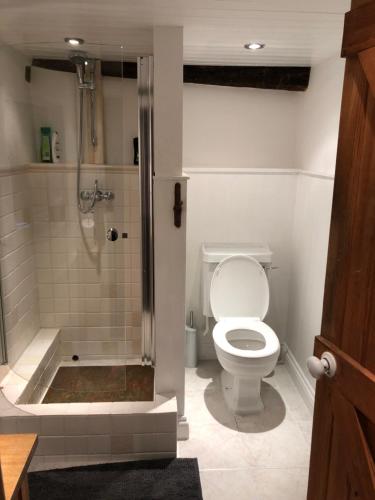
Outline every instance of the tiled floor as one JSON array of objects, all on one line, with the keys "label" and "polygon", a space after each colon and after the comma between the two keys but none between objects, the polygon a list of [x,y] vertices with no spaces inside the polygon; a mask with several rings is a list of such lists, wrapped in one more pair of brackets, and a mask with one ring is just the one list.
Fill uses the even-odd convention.
[{"label": "tiled floor", "polygon": [[204,500],[305,500],[306,495],[311,429],[311,415],[290,377],[284,365],[278,365],[273,375],[265,379],[262,386],[262,395],[265,406],[264,412],[257,415],[242,417],[234,416],[225,406],[221,392],[220,377],[221,368],[215,360],[200,363],[197,369],[186,369],[186,413],[190,426],[190,440],[178,442],[178,453],[180,457],[198,457]]}]

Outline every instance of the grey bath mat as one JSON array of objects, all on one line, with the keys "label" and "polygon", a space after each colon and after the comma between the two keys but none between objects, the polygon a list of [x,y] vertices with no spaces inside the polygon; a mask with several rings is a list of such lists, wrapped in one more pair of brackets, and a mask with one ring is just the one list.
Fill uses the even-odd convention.
[{"label": "grey bath mat", "polygon": [[197,459],[164,459],[162,460],[138,461],[85,466],[29,473],[30,500],[148,500],[202,500],[202,496]]}]

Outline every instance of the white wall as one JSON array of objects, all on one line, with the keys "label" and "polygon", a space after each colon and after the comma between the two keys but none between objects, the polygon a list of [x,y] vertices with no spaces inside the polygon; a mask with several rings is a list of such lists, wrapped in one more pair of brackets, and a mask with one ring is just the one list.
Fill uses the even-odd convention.
[{"label": "white wall", "polygon": [[77,123],[78,119],[77,106],[76,83],[75,75],[68,73],[48,70],[40,68],[32,67],[31,76],[31,92],[33,119],[33,135],[35,146],[35,158],[40,162],[40,127],[45,127],[50,126],[54,130],[58,131],[60,137],[61,159],[62,162],[72,162],[76,161],[77,155]]},{"label": "white wall", "polygon": [[298,97],[299,102],[298,106],[296,152],[296,163],[299,169],[310,172],[316,172],[333,176],[335,171],[339,121],[344,67],[344,60],[335,58],[326,61],[312,68],[310,83],[307,91]]},{"label": "white wall", "polygon": [[[267,320],[283,341],[286,335],[288,300],[287,290],[290,273],[290,242],[296,182],[295,161],[295,130],[298,99],[296,93],[197,85],[184,85],[184,170],[190,177],[188,185],[187,241],[187,311],[193,310],[199,330],[203,330],[201,286],[201,246],[203,242],[267,242],[274,253],[274,265],[280,267],[271,274],[271,304]],[[204,337],[199,334],[199,355],[201,359],[215,357],[211,334]]]},{"label": "white wall", "polygon": [[24,79],[25,65],[29,64],[29,60],[10,48],[2,47],[0,51],[0,65],[2,69],[0,76],[0,237],[0,257],[1,285],[8,359],[10,364],[14,363],[32,339],[39,328],[39,316],[37,286],[32,244],[32,232],[30,216],[30,190],[24,165],[33,160],[32,124],[29,85]]},{"label": "white wall", "polygon": [[[187,243],[187,311],[193,310],[197,325],[201,333],[203,327],[201,285],[201,246],[203,242],[267,242],[274,253],[273,264],[279,268],[271,272],[271,304],[266,321],[274,328],[281,340],[285,340],[288,305],[288,285],[290,273],[290,241],[295,193],[296,174],[256,173],[249,171],[241,173],[219,173],[212,169],[211,173],[189,172],[190,178],[188,182]],[[211,334],[204,337],[199,333],[199,359],[210,359],[215,358]]]},{"label": "white wall", "polygon": [[185,285],[186,239],[186,221],[184,213],[180,228],[174,227],[173,218],[174,189],[176,181],[181,184],[181,197],[186,207],[186,180],[182,176],[182,120],[183,102],[182,98],[183,84],[183,27],[154,27],[154,165],[155,169],[154,186],[154,211],[155,229],[154,233],[155,291],[155,324],[156,350],[155,387],[157,392],[172,392],[177,395],[178,411],[179,416],[184,415],[184,383]]},{"label": "white wall", "polygon": [[338,133],[344,66],[344,60],[333,59],[325,62],[313,68],[309,88],[305,94],[299,97],[299,111],[297,123],[297,162],[303,173],[298,179],[295,205],[291,254],[293,263],[291,276],[287,342],[292,355],[313,388],[314,382],[306,369],[306,358],[312,354],[313,350],[314,337],[320,333],[331,211]]},{"label": "white wall", "polygon": [[183,27],[173,26],[155,26],[153,36],[154,58],[154,149],[155,172],[159,176],[166,176],[181,175],[182,165],[182,147],[183,99]]},{"label": "white wall", "polygon": [[295,359],[302,371],[307,377],[312,387],[314,386],[313,380],[308,373],[306,366],[306,359],[313,354],[314,337],[320,334],[325,277],[333,188],[333,179],[329,178],[315,177],[308,175],[300,175],[297,181],[296,201],[294,211],[293,231],[290,248],[292,261],[289,294],[290,295],[287,328],[287,342],[290,353]]},{"label": "white wall", "polygon": [[[343,61],[329,60],[312,69],[310,87],[305,93],[294,93],[188,85],[184,89],[184,169],[191,179],[188,184],[189,209],[187,216],[187,310],[195,311],[196,325],[202,332],[200,247],[203,241],[267,241],[274,253],[274,265],[280,267],[271,274],[271,306],[266,321],[275,329],[281,341],[286,341],[291,352],[306,375],[305,360],[313,352],[313,339],[320,329],[327,252],[343,73]],[[215,357],[211,336],[199,336],[200,358]],[[269,169],[281,169],[279,174]]]},{"label": "white wall", "polygon": [[[32,67],[31,91],[34,123],[35,156],[39,158],[40,126],[50,126],[59,132],[61,149],[61,162],[75,162],[77,155],[77,132],[78,110],[77,80],[74,74]],[[133,138],[138,136],[138,115],[137,84],[136,80],[124,79],[103,76],[104,122],[105,163],[115,165],[133,165]]]},{"label": "white wall", "polygon": [[30,64],[30,60],[19,53],[8,47],[4,46],[0,48],[0,63],[2,70],[0,76],[0,104],[1,108],[0,119],[0,168],[7,169],[12,166],[24,165],[34,159],[34,149],[32,129],[32,118],[30,96],[30,86],[25,80],[25,66]]},{"label": "white wall", "polygon": [[188,84],[184,84],[184,142],[183,163],[184,167],[196,167],[265,168],[295,168],[295,126],[297,94],[292,92]]},{"label": "white wall", "polygon": [[138,100],[137,79],[124,79],[109,77],[103,77],[104,116],[105,154],[106,163],[111,164],[118,164],[133,165],[133,138],[138,136]]}]

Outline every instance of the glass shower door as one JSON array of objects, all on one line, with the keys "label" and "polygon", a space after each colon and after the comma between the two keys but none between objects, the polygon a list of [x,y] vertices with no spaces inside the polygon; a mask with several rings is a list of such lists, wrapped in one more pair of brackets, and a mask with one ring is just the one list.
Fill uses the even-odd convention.
[{"label": "glass shower door", "polygon": [[[154,394],[153,275],[152,177],[152,58],[142,57],[138,59],[138,81],[134,76],[135,62],[125,62],[126,56],[122,47],[84,44],[84,53],[74,58],[66,46],[56,48],[46,47],[46,53],[32,53],[31,79],[29,83],[31,126],[35,149],[24,174],[30,196],[26,199],[32,255],[28,261],[35,284],[36,321],[30,336],[30,344],[11,359],[11,365],[23,378],[25,373],[20,363],[31,347],[35,353],[46,344],[47,336],[51,335],[52,354],[40,349],[39,370],[44,362],[43,375],[33,387],[28,387],[21,399],[30,403],[52,403],[153,400]],[[42,127],[58,133],[59,161],[41,161],[40,131]],[[139,137],[139,165],[134,163],[134,140]],[[79,187],[77,172],[78,162],[80,166]]]}]

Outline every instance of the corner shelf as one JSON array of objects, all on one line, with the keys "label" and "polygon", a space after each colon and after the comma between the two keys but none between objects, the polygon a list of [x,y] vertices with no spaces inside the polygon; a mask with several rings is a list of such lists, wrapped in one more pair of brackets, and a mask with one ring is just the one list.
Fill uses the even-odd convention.
[{"label": "corner shelf", "polygon": [[[139,173],[139,165],[119,165],[97,164],[91,164],[83,163],[81,168],[83,172],[91,171],[112,173]],[[48,172],[75,172],[77,167],[75,163],[47,163],[33,162],[28,164],[29,171]]]}]

